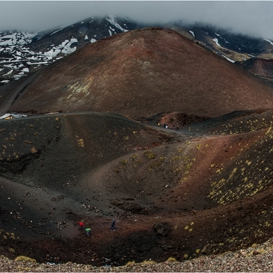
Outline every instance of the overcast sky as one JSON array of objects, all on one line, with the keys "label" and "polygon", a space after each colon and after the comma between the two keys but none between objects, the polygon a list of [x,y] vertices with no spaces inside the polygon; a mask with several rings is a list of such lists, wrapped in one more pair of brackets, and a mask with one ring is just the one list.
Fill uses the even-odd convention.
[{"label": "overcast sky", "polygon": [[236,32],[271,39],[273,39],[273,2],[269,1],[0,1],[0,30],[7,30],[15,29],[19,30],[36,31],[51,29],[57,27],[63,27],[85,19],[92,16],[109,15],[124,16],[147,23],[166,22],[178,20],[182,20],[189,23],[200,22],[211,24],[229,29]]}]

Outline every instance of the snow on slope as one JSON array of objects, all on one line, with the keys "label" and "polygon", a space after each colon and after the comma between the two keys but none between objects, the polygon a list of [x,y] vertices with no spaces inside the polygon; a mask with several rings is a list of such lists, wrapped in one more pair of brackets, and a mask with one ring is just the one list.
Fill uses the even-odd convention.
[{"label": "snow on slope", "polygon": [[[10,31],[0,32],[0,84],[6,84],[12,81],[17,80],[40,67],[53,62],[77,50],[79,43],[79,39],[84,40],[84,43],[95,43],[98,39],[97,34],[81,36],[82,34],[80,30],[78,33],[79,37],[71,36],[68,30],[66,37],[61,40],[55,37],[62,37],[66,36],[63,34],[64,28],[59,28],[44,34],[33,32],[24,32]],[[111,36],[118,33],[128,31],[126,23],[128,23],[124,17],[121,21],[124,28],[114,16],[109,16],[104,19],[108,23],[97,27],[98,23],[92,33],[96,33],[100,34],[105,32],[104,37]],[[40,41],[46,35],[56,41],[49,46],[44,46],[43,50],[39,51],[30,49],[34,42]],[[96,22],[93,18],[89,23]],[[82,21],[80,25],[84,25],[84,21]],[[62,31],[62,36],[57,36],[61,33]]]}]

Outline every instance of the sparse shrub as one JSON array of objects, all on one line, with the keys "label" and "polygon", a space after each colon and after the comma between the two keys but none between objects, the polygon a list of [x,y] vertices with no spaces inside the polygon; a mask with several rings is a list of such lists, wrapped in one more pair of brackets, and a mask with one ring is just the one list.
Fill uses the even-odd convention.
[{"label": "sparse shrub", "polygon": [[12,248],[10,248],[8,249],[10,253],[15,253],[15,250]]},{"label": "sparse shrub", "polygon": [[127,165],[127,160],[125,159],[123,160],[121,160],[120,163],[125,165],[126,163]]},{"label": "sparse shrub", "polygon": [[202,146],[203,145],[199,144],[195,147],[199,150],[200,150]]},{"label": "sparse shrub", "polygon": [[84,147],[84,140],[82,139],[77,139],[78,145],[78,147]]},{"label": "sparse shrub", "polygon": [[144,154],[150,159],[154,159],[156,155],[151,151],[145,151]]}]

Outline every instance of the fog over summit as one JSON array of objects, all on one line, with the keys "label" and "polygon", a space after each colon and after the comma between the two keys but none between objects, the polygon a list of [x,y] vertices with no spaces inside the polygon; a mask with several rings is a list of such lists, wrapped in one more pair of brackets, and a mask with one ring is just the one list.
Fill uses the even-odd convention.
[{"label": "fog over summit", "polygon": [[93,16],[104,16],[108,15],[123,16],[145,23],[153,24],[180,21],[191,24],[196,23],[202,23],[209,24],[235,32],[257,37],[273,39],[273,31],[271,27],[273,23],[273,17],[269,14],[273,7],[273,2],[267,1],[209,1],[80,1],[82,2],[71,1],[0,1],[0,30],[11,30],[40,31],[58,27],[62,27]]}]

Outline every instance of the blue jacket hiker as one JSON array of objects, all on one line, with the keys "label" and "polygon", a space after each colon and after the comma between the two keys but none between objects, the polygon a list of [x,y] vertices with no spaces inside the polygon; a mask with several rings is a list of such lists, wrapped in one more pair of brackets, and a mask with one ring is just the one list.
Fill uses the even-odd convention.
[{"label": "blue jacket hiker", "polygon": [[111,225],[110,230],[113,230],[111,231],[116,230],[115,223],[116,223],[116,219],[115,221],[114,219]]}]

